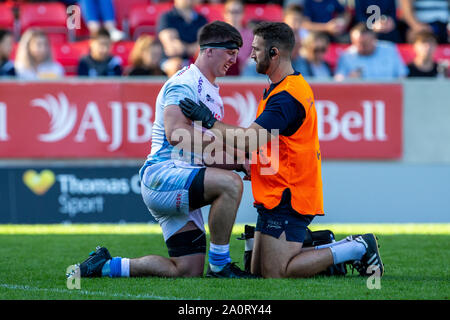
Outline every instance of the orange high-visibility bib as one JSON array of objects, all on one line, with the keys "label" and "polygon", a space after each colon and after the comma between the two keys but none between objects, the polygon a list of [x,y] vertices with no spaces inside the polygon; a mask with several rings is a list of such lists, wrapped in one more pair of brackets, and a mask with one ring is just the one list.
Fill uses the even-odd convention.
[{"label": "orange high-visibility bib", "polygon": [[291,205],[297,213],[305,215],[323,215],[323,196],[321,172],[321,158],[317,125],[317,117],[312,90],[302,75],[289,75],[271,91],[269,95],[260,101],[257,112],[257,117],[263,112],[270,97],[282,91],[286,91],[304,106],[306,114],[304,121],[298,130],[290,136],[279,135],[277,140],[271,141],[252,154],[251,176],[252,190],[256,205],[262,205],[267,209],[272,209],[280,203],[283,191],[288,187],[291,192]]}]

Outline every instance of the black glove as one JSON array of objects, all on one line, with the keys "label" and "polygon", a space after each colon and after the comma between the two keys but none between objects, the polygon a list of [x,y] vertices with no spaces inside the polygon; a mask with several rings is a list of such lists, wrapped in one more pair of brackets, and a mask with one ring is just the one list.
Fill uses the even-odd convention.
[{"label": "black glove", "polygon": [[194,121],[202,121],[202,126],[208,129],[212,128],[214,124],[217,120],[215,119],[213,114],[207,106],[202,102],[200,100],[198,104],[188,98],[184,98],[186,99],[180,101],[179,105],[184,115],[188,118]]}]

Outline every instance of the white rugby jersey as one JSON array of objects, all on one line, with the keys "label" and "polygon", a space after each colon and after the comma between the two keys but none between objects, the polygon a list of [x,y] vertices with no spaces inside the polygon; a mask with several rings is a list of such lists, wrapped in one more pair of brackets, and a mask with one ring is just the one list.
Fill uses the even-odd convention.
[{"label": "white rugby jersey", "polygon": [[[169,105],[179,105],[179,102],[185,98],[189,98],[196,102],[202,101],[213,113],[216,119],[222,120],[224,115],[223,102],[219,94],[219,87],[209,82],[208,80],[201,72],[194,63],[189,66],[185,67],[179,71],[166,82],[159,93],[156,101],[155,120],[153,125],[151,151],[147,158],[147,163],[152,164],[171,159],[172,155],[176,153],[173,146],[169,143],[165,134],[164,123],[164,108]],[[190,156],[185,154],[183,156],[184,160],[189,158],[193,160],[194,155]]]}]

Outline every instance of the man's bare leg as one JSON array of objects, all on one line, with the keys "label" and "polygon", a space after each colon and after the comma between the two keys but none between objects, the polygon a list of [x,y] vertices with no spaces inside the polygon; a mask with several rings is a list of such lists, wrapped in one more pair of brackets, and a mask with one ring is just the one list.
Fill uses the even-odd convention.
[{"label": "man's bare leg", "polygon": [[[130,276],[133,277],[158,276],[165,277],[193,277],[202,276],[204,268],[205,254],[199,254],[195,254],[178,257],[169,257],[171,258],[155,255],[150,255],[139,258],[130,259]],[[186,225],[175,233],[176,234],[183,232],[198,229],[193,222],[189,221]]]},{"label": "man's bare leg", "polygon": [[[261,273],[263,277],[268,278],[306,277],[309,277],[321,272],[333,264],[333,257],[330,249],[314,250],[310,250],[302,251],[302,243],[287,241],[284,231],[278,239],[268,235],[262,234],[259,235],[259,248]],[[253,270],[257,270],[256,263]],[[255,236],[255,248],[257,241]]]},{"label": "man's bare leg", "polygon": [[207,202],[211,204],[208,221],[210,233],[210,241],[215,244],[219,245],[228,244],[229,242],[237,211],[241,200],[243,189],[243,185],[240,176],[235,173],[221,169],[215,168],[207,168],[205,173],[204,186],[204,197]]},{"label": "man's bare leg", "polygon": [[[215,168],[207,168],[205,172],[204,185],[204,198],[206,202],[211,204],[211,206],[208,223],[211,235],[211,242],[219,245],[228,244],[242,195],[242,182],[239,176],[233,172]],[[204,254],[195,254],[179,257],[174,257],[168,258],[156,255],[151,255],[134,259],[130,259],[130,275],[135,277],[144,276],[186,277],[199,276],[203,275],[205,256]],[[177,233],[198,229],[193,222],[188,222],[183,228],[176,232]]]}]

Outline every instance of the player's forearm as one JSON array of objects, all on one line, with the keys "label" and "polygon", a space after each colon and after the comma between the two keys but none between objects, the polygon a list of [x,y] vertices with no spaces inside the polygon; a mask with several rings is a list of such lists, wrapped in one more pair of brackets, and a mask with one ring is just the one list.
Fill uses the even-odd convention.
[{"label": "player's forearm", "polygon": [[217,140],[204,149],[202,156],[204,164],[207,166],[219,168],[227,170],[232,170],[243,171],[243,165],[249,159],[246,159],[246,154],[242,151],[236,149],[231,146],[223,144]]},{"label": "player's forearm", "polygon": [[250,127],[246,128],[238,127],[226,124],[217,120],[211,130],[220,140],[221,138],[222,143],[227,146],[236,149],[244,155],[249,155],[254,151],[265,145],[274,137],[265,129],[254,122]]}]

